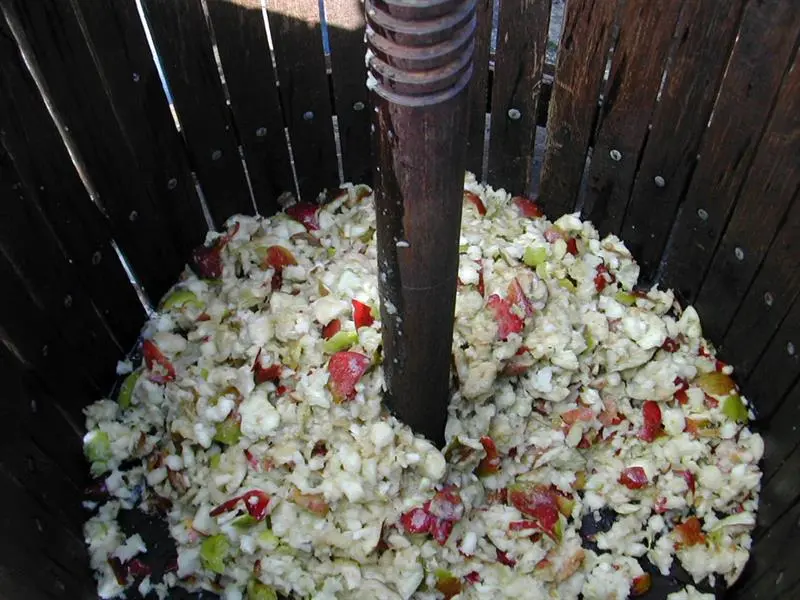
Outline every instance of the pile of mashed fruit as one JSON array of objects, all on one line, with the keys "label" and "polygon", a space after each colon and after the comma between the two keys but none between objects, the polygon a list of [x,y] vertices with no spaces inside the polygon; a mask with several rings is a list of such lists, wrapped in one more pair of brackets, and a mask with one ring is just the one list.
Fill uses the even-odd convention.
[{"label": "pile of mashed fruit", "polygon": [[[703,336],[693,308],[680,309],[669,291],[635,291],[639,269],[623,243],[613,235],[601,240],[592,225],[567,214],[551,224],[532,201],[480,185],[466,176],[454,340],[454,386],[443,452],[389,414],[381,403],[383,385],[374,208],[369,188],[348,185],[327,205],[296,204],[272,218],[231,217],[223,233],[213,233],[143,329],[142,360],[119,363],[124,379],[117,398],[100,400],[86,409],[85,452],[96,480],[85,534],[101,598],[121,597],[127,588],[168,598],[172,587],[210,590],[227,599],[315,598],[380,599],[499,598],[620,599],[645,594],[652,583],[646,564],[667,575],[677,560],[698,585],[733,584],[747,562],[758,499],[763,440],[748,429],[749,406]],[[133,508],[164,515],[178,555],[157,582],[143,537],[124,533],[118,517]],[[668,596],[670,600],[714,598],[689,586]],[[582,524],[615,517],[588,536]]]}]

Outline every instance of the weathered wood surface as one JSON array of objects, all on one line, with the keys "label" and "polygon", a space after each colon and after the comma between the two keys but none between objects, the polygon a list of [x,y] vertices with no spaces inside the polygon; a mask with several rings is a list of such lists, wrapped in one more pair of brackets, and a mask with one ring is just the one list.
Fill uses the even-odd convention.
[{"label": "weathered wood surface", "polygon": [[653,281],[680,201],[695,164],[699,145],[706,128],[732,45],[737,32],[744,0],[684,1],[675,36],[675,43],[660,100],[656,106],[625,216],[622,237],[640,265],[643,281]]},{"label": "weathered wood surface", "polygon": [[[208,228],[197,194],[182,139],[175,128],[159,76],[143,31],[139,16],[134,2],[115,2],[111,0],[78,0],[72,4],[103,81],[105,91],[134,162],[136,177],[145,187],[147,196],[140,199],[141,203],[149,202],[165,221],[168,236],[172,238],[180,262],[188,257],[192,249],[203,241]],[[167,263],[157,266],[161,271],[168,267]],[[159,290],[153,289],[153,296],[159,296]],[[166,273],[174,278],[177,272]]]},{"label": "weathered wood surface", "polygon": [[[72,266],[71,277],[77,271],[77,283],[83,288],[121,346],[125,347],[133,342],[139,327],[134,317],[144,315],[141,306],[111,245],[111,227],[90,199],[48,114],[43,101],[27,72],[9,34],[0,19],[0,52],[3,58],[3,67],[0,71],[0,128],[6,168],[3,182],[6,186],[7,210],[26,214],[43,228],[49,230],[48,234]],[[23,228],[8,232],[15,237],[7,242],[10,246],[27,245],[32,233]],[[29,277],[36,279],[36,273],[29,273]]]},{"label": "weathered wood surface", "polygon": [[741,189],[737,203],[698,294],[696,306],[703,316],[704,332],[713,339],[719,339],[729,327],[733,318],[773,240],[775,233],[785,220],[789,209],[800,187],[800,84],[800,56],[796,53],[777,99],[770,121],[761,139],[748,175]]},{"label": "weathered wood surface", "polygon": [[279,208],[276,200],[281,193],[294,191],[294,183],[277,86],[272,64],[261,0],[209,0],[207,7],[224,74],[239,141],[242,145],[257,207],[262,214],[272,214]]},{"label": "weathered wood surface", "polygon": [[333,91],[341,147],[344,182],[372,184],[372,163],[370,155],[370,117],[368,107],[369,101],[366,80],[365,47],[364,43],[365,25],[363,3],[350,0],[326,0],[325,7],[330,47]]},{"label": "weathered wood surface", "polygon": [[567,4],[564,27],[559,47],[554,85],[549,110],[549,137],[542,170],[539,199],[550,218],[554,219],[562,214],[573,210],[578,197],[598,102],[608,52],[612,42],[612,34],[618,2],[610,0],[572,0]]},{"label": "weathered wood surface", "polygon": [[648,132],[648,128],[670,49],[681,2],[653,2],[649,0],[628,0],[620,16],[621,30],[613,55],[607,93],[600,112],[597,136],[588,173],[586,195],[582,212],[598,229],[601,235],[619,233],[643,148]]},{"label": "weathered wood surface", "polygon": [[[370,59],[369,70],[379,83],[372,90],[376,194],[379,278],[385,374],[389,405],[407,425],[442,446],[450,391],[450,369],[458,258],[458,246],[466,155],[466,135],[474,28],[474,4],[437,6],[434,0],[414,6],[381,5],[367,0],[368,23],[375,33],[369,40],[371,48],[379,51]],[[411,25],[426,20],[427,31]],[[463,45],[450,42],[465,39]]]},{"label": "weathered wood surface", "polygon": [[706,274],[712,255],[723,233],[739,189],[747,176],[788,64],[794,55],[797,32],[800,27],[800,12],[792,0],[772,0],[747,4],[745,9],[737,40],[730,57],[712,118],[699,150],[700,157],[675,223],[667,250],[662,282],[665,286],[675,288],[686,301],[693,301]]},{"label": "weathered wood surface", "polygon": [[724,359],[735,365],[739,376],[748,376],[772,337],[784,321],[785,316],[800,292],[800,272],[797,268],[797,240],[800,235],[800,203],[794,202],[783,225],[775,237],[761,266],[738,310],[731,326],[721,341]]},{"label": "weathered wood surface", "polygon": [[229,216],[236,213],[253,214],[253,205],[239,152],[239,148],[213,52],[211,38],[199,0],[143,0],[156,47],[162,63],[193,167],[197,174],[211,215],[218,229]]},{"label": "weathered wood surface", "polygon": [[299,182],[300,194],[304,201],[313,201],[322,189],[335,189],[339,186],[338,167],[332,121],[332,111],[325,65],[318,3],[305,0],[271,0],[268,4],[270,25],[280,86],[279,90],[290,135],[295,166]]},{"label": "weathered wood surface", "polygon": [[[159,296],[171,284],[182,265],[168,222],[151,195],[136,165],[136,160],[124,130],[106,91],[107,84],[97,69],[91,49],[86,43],[81,24],[69,3],[50,0],[31,3],[18,0],[3,0],[2,6],[20,43],[26,46],[32,62],[39,70],[47,88],[47,93],[82,161],[97,197],[107,213],[117,242],[122,246],[145,286],[155,296]],[[3,63],[15,61],[8,57],[3,57]]]},{"label": "weathered wood surface", "polygon": [[488,183],[496,187],[502,187],[515,194],[526,194],[530,188],[536,126],[537,106],[541,89],[542,73],[546,51],[550,6],[550,0],[534,0],[526,2],[501,2],[498,26],[498,51],[495,56],[495,66],[492,88]]},{"label": "weathered wood surface", "polygon": [[766,348],[751,371],[743,388],[747,394],[755,403],[759,418],[766,420],[770,419],[792,384],[800,375],[800,314],[800,300],[795,298],[793,305],[786,315]]},{"label": "weathered wood surface", "polygon": [[476,17],[475,50],[473,62],[473,74],[470,92],[470,104],[468,120],[467,155],[466,169],[481,177],[484,161],[484,144],[486,133],[486,118],[490,91],[489,84],[489,68],[491,44],[493,6],[493,0],[477,0],[476,7]]}]

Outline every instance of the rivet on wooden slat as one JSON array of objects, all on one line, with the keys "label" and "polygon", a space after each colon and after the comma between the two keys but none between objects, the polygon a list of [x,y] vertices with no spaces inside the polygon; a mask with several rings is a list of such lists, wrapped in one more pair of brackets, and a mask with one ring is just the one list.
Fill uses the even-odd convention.
[{"label": "rivet on wooden slat", "polygon": [[665,187],[666,181],[665,183],[665,179],[661,176],[655,176],[654,178],[654,182],[657,187],[661,188]]},{"label": "rivet on wooden slat", "polygon": [[774,299],[773,295],[769,292],[764,293],[764,300],[765,304],[769,307],[773,305]]},{"label": "rivet on wooden slat", "polygon": [[622,155],[618,150],[614,149],[612,149],[609,153],[611,159],[617,162],[621,160],[622,159]]},{"label": "rivet on wooden slat", "polygon": [[740,261],[744,260],[744,252],[742,248],[738,247],[737,246],[734,250],[734,254],[736,258]]},{"label": "rivet on wooden slat", "polygon": [[406,424],[436,443],[443,444],[450,387],[450,366],[458,259],[458,245],[466,156],[467,115],[475,28],[475,0],[419,0],[413,3],[399,0],[366,0],[368,85],[371,92],[375,165],[378,255],[384,363],[389,405]]},{"label": "rivet on wooden slat", "polygon": [[701,208],[697,210],[697,214],[700,219],[704,221],[708,219],[709,216],[707,211]]},{"label": "rivet on wooden slat", "polygon": [[512,120],[519,120],[522,116],[520,111],[517,109],[513,108],[508,110],[508,117]]},{"label": "rivet on wooden slat", "polygon": [[789,341],[787,344],[786,349],[787,353],[791,356],[794,356],[796,351],[795,344],[794,346],[793,342]]}]

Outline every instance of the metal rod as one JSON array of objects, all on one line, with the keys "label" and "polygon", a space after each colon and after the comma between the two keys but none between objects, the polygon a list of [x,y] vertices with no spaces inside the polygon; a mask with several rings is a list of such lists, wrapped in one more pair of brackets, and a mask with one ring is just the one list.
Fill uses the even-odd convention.
[{"label": "metal rod", "polygon": [[369,84],[373,109],[373,138],[380,294],[383,329],[384,366],[389,405],[404,422],[439,445],[443,444],[450,389],[451,351],[458,262],[458,249],[466,155],[468,85],[471,77],[475,27],[475,0],[366,0]]}]

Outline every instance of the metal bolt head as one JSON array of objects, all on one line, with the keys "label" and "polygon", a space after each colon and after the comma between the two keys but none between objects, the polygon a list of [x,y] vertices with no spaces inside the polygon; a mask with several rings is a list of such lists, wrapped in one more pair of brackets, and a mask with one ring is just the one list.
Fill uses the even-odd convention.
[{"label": "metal bolt head", "polygon": [[267,131],[266,127],[260,127],[258,128],[257,128],[255,133],[257,137],[262,137],[266,136],[267,132]]},{"label": "metal bolt head", "polygon": [[609,152],[610,158],[616,162],[620,161],[622,159],[622,155],[618,150],[614,149],[613,149]]},{"label": "metal bolt head", "polygon": [[135,82],[139,82],[140,80],[140,75],[137,73],[133,73],[133,81]]},{"label": "metal bolt head", "polygon": [[73,299],[71,295],[66,295],[63,302],[66,309],[71,307],[73,303]]},{"label": "metal bolt head", "polygon": [[170,178],[167,183],[168,190],[172,190],[176,188],[178,183],[176,178]]},{"label": "metal bolt head", "polygon": [[654,182],[656,186],[657,187],[661,188],[665,187],[666,182],[665,181],[663,177],[659,175],[654,177]]},{"label": "metal bolt head", "polygon": [[740,261],[744,260],[744,252],[742,248],[737,246],[734,250],[734,254],[736,258]]},{"label": "metal bolt head", "polygon": [[42,348],[41,353],[42,351],[42,356],[46,357],[48,355],[49,351],[49,349],[47,345],[44,345]]},{"label": "metal bolt head", "polygon": [[789,341],[786,346],[787,355],[794,356],[796,352],[796,348],[793,342]]},{"label": "metal bolt head", "polygon": [[764,293],[764,300],[765,304],[769,307],[773,305],[774,299],[773,295],[769,292]]},{"label": "metal bolt head", "polygon": [[314,112],[312,111],[306,111],[303,115],[303,119],[307,121],[309,121],[313,120],[314,116]]},{"label": "metal bolt head", "polygon": [[704,221],[708,219],[709,216],[707,211],[701,208],[697,210],[697,214],[700,219]]},{"label": "metal bolt head", "polygon": [[138,212],[135,210],[133,210],[129,215],[129,220],[131,221],[135,221],[138,217]]},{"label": "metal bolt head", "polygon": [[212,160],[215,160],[213,161],[219,160],[222,156],[222,151],[220,150],[214,150],[211,155]]},{"label": "metal bolt head", "polygon": [[92,255],[91,261],[93,265],[97,265],[101,262],[102,258],[102,253],[99,251],[95,251]]},{"label": "metal bolt head", "polygon": [[519,120],[521,117],[521,113],[517,108],[512,108],[508,110],[508,117],[512,120]]},{"label": "metal bolt head", "polygon": [[361,111],[365,109],[365,105],[362,101],[358,101],[353,104],[353,110],[356,111]]}]

